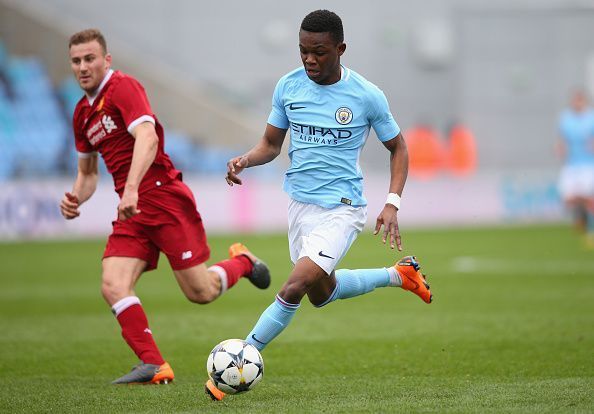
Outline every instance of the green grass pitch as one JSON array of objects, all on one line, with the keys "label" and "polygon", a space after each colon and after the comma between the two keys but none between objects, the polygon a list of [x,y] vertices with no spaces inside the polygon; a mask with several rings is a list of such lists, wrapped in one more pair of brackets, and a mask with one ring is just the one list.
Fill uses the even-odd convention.
[{"label": "green grass pitch", "polygon": [[[113,386],[108,383],[138,362],[120,337],[118,325],[100,296],[100,259],[104,241],[85,241],[0,244],[0,412],[115,413],[119,412],[348,413],[356,412],[523,413],[594,412],[594,251],[584,250],[578,236],[569,228],[558,226],[532,226],[494,229],[433,230],[403,230],[404,254],[416,254],[428,276],[435,296],[434,304],[426,305],[414,295],[396,288],[385,288],[357,298],[337,302],[318,310],[305,301],[292,323],[264,352],[265,377],[254,391],[213,403],[204,394],[205,362],[211,348],[222,339],[245,336],[285,280],[290,268],[285,235],[257,235],[211,238],[212,262],[223,258],[230,242],[240,239],[270,264],[274,279],[271,289],[258,292],[246,280],[210,305],[189,304],[178,288],[163,256],[158,270],[144,275],[137,288],[159,347],[176,372],[175,383],[165,386]],[[400,255],[383,246],[378,239],[366,232],[356,242],[341,266],[353,268],[388,266]]]}]

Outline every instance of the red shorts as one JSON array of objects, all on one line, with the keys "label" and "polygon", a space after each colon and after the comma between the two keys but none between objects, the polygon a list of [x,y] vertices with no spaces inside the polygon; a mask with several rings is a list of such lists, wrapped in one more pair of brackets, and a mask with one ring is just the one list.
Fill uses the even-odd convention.
[{"label": "red shorts", "polygon": [[151,270],[157,267],[160,251],[166,254],[173,270],[182,270],[206,262],[210,256],[210,249],[207,243],[201,217],[197,210],[195,201],[191,190],[181,181],[176,179],[150,191],[143,193],[139,196],[138,207],[141,213],[124,221],[119,220],[112,222],[113,231],[108,239],[103,258],[115,256],[140,258],[148,263],[145,271]]}]

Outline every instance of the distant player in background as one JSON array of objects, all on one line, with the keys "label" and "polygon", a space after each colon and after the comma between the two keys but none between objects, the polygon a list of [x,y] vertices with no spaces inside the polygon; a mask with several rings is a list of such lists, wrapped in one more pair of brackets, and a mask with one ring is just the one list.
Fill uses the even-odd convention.
[{"label": "distant player in background", "polygon": [[[375,235],[383,229],[383,243],[389,238],[390,247],[402,249],[397,217],[401,196],[407,176],[408,158],[406,145],[382,91],[357,73],[340,64],[340,58],[345,50],[342,21],[334,12],[319,10],[307,15],[302,22],[299,34],[299,45],[303,66],[282,77],[276,86],[272,101],[272,108],[264,134],[259,143],[245,154],[229,160],[226,180],[229,185],[243,184],[238,176],[243,169],[268,163],[279,155],[288,129],[290,133],[289,155],[291,164],[285,175],[284,189],[289,195],[289,249],[294,268],[272,304],[266,309],[245,340],[261,350],[286,328],[306,295],[313,306],[322,307],[338,299],[346,299],[370,292],[378,287],[400,287],[416,294],[426,303],[431,303],[432,295],[415,257],[409,256],[386,268],[347,270],[334,270],[363,228],[367,217],[366,201],[363,195],[362,175],[359,165],[359,156],[371,127],[390,154],[390,183],[386,203],[376,220]],[[206,382],[206,392],[214,399],[220,400],[225,395],[215,388],[211,381]]]},{"label": "distant player in background", "polygon": [[97,153],[101,154],[114,181],[115,189],[120,198],[112,233],[108,239],[102,262],[102,293],[122,328],[122,336],[141,361],[132,371],[113,382],[117,384],[146,383],[167,383],[174,379],[174,372],[163,358],[155,342],[140,300],[134,293],[134,288],[142,273],[156,268],[160,251],[167,256],[179,286],[190,301],[203,304],[213,301],[236,283],[242,277],[247,277],[258,288],[267,288],[270,282],[270,275],[267,267],[242,245],[238,243],[230,247],[230,259],[221,261],[208,268],[205,264],[210,255],[205,232],[191,191],[182,181],[182,176],[164,151],[164,130],[152,111],[143,86],[133,77],[111,69],[111,56],[107,51],[105,39],[98,30],[88,29],[72,35],[69,45],[71,67],[78,82],[85,94],[76,106],[73,119],[75,142],[79,156],[77,177],[72,190],[66,193],[60,204],[61,213],[67,219],[74,219],[80,215],[79,207],[93,195],[98,180]]},{"label": "distant player in background", "polygon": [[576,228],[581,232],[586,234],[587,245],[594,248],[594,111],[589,107],[585,93],[579,90],[572,94],[570,107],[563,112],[559,121],[559,129],[560,139],[558,143],[558,151],[564,162],[559,179],[559,189],[566,206],[572,211]]}]

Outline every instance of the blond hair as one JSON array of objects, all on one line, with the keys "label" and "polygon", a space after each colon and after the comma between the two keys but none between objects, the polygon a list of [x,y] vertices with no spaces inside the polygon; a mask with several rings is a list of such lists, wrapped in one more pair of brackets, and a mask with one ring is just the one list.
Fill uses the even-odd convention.
[{"label": "blond hair", "polygon": [[85,29],[74,34],[70,37],[69,44],[69,49],[74,45],[86,43],[96,40],[100,45],[104,54],[107,54],[107,45],[104,37],[102,33],[97,29]]}]

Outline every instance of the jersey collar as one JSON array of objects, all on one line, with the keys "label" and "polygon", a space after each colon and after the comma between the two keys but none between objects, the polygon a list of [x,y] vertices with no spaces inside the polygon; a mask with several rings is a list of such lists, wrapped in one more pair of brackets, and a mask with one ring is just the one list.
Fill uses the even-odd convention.
[{"label": "jersey collar", "polygon": [[95,100],[111,77],[114,72],[111,68],[109,70],[94,94],[90,96],[88,95],[86,96],[88,101],[89,105],[92,106]]},{"label": "jersey collar", "polygon": [[341,64],[341,79],[339,80],[346,81],[349,79],[350,75],[350,69],[349,69],[345,67]]}]

